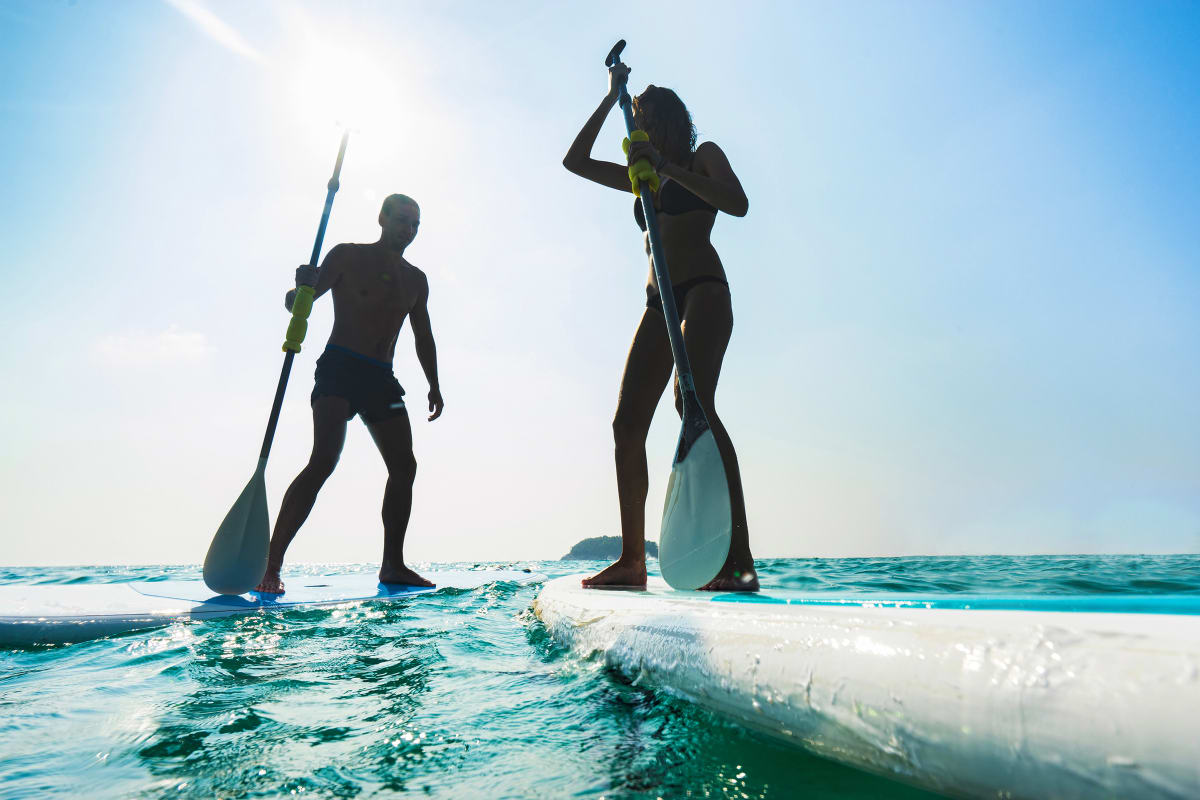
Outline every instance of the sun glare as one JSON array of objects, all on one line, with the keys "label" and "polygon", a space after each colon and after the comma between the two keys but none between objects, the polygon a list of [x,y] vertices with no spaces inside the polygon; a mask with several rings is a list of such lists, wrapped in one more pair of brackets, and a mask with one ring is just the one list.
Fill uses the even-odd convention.
[{"label": "sun glare", "polygon": [[376,135],[387,133],[402,122],[398,110],[401,105],[402,76],[396,74],[395,66],[375,58],[364,50],[323,46],[299,62],[292,71],[292,92],[299,114],[310,120],[325,119],[339,126]]}]

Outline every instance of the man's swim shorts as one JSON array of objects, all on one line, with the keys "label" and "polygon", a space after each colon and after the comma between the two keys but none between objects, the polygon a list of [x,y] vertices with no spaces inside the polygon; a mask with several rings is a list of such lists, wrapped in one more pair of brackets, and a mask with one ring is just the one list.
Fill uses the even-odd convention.
[{"label": "man's swim shorts", "polygon": [[391,364],[355,352],[340,346],[330,344],[316,362],[315,384],[311,397],[312,402],[323,396],[341,397],[349,402],[348,420],[359,414],[366,423],[380,422],[395,416],[407,413],[403,399],[404,391],[393,374]]}]

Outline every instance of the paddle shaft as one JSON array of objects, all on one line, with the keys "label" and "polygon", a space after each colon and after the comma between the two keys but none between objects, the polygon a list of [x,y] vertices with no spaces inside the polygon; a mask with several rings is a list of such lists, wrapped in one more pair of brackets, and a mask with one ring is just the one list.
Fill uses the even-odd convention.
[{"label": "paddle shaft", "polygon": [[[676,461],[681,461],[693,441],[710,426],[698,398],[684,341],[666,259],[663,251],[652,194],[649,186],[642,182],[640,189],[640,198],[650,242],[653,267],[657,282],[671,348],[676,367],[683,404],[683,428]],[[637,127],[632,113],[632,99],[625,86],[621,85],[618,102],[623,114],[628,134],[631,139]],[[610,52],[606,60],[606,66],[611,67],[618,63],[625,41],[621,40]]]},{"label": "paddle shaft", "polygon": [[[333,174],[327,185],[327,193],[309,264],[315,267],[318,263],[326,229],[335,195],[340,185],[339,179],[349,135],[348,129],[341,140]],[[287,349],[260,454],[260,460],[266,461],[271,448],[295,353]]]}]

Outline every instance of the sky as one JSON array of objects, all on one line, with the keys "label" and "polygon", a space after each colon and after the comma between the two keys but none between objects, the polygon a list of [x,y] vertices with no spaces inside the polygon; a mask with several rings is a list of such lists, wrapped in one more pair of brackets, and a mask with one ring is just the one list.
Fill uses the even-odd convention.
[{"label": "sky", "polygon": [[[375,241],[381,199],[401,191],[421,202],[422,229],[406,256],[427,273],[446,413],[432,424],[418,414],[427,389],[406,327],[397,344],[396,371],[412,407],[418,475],[406,554],[413,562],[558,558],[582,537],[619,534],[610,426],[625,355],[643,308],[647,267],[629,196],[576,178],[561,167],[563,153],[606,91],[605,54],[622,37],[635,91],[650,82],[675,88],[693,113],[701,140],[720,144],[748,193],[749,215],[718,218],[713,238],[730,279],[736,323],[716,401],[742,463],[753,553],[761,557],[1200,551],[1200,56],[1200,6],[1195,3],[666,2],[634,6],[549,2],[9,1],[0,6],[0,231],[6,336],[0,348],[0,564],[199,563],[224,515],[253,472],[282,361],[283,295],[311,248],[343,124],[353,129],[325,243]],[[363,425],[354,420],[340,464],[289,552],[289,562],[369,562],[379,559],[384,467]],[[293,371],[266,476],[271,515],[311,447],[311,370],[333,323],[331,303],[320,300]],[[668,394],[649,434],[649,530],[656,531],[679,425]],[[594,155],[619,161],[623,122],[612,113]]]}]

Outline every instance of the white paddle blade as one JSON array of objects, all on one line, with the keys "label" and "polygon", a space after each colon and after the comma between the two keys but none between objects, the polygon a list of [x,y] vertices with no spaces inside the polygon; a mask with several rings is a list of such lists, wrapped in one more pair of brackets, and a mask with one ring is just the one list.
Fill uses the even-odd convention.
[{"label": "white paddle blade", "polygon": [[732,525],[729,490],[723,463],[711,431],[705,431],[693,445],[684,460],[674,464],[668,485],[659,544],[659,557],[662,576],[672,588],[688,590],[700,588],[713,579],[724,565],[730,548]]},{"label": "white paddle blade", "polygon": [[264,476],[265,462],[263,458],[255,473],[228,513],[214,537],[207,553],[203,569],[203,578],[206,585],[216,593],[234,595],[246,593],[259,584],[266,570],[270,535]]}]

